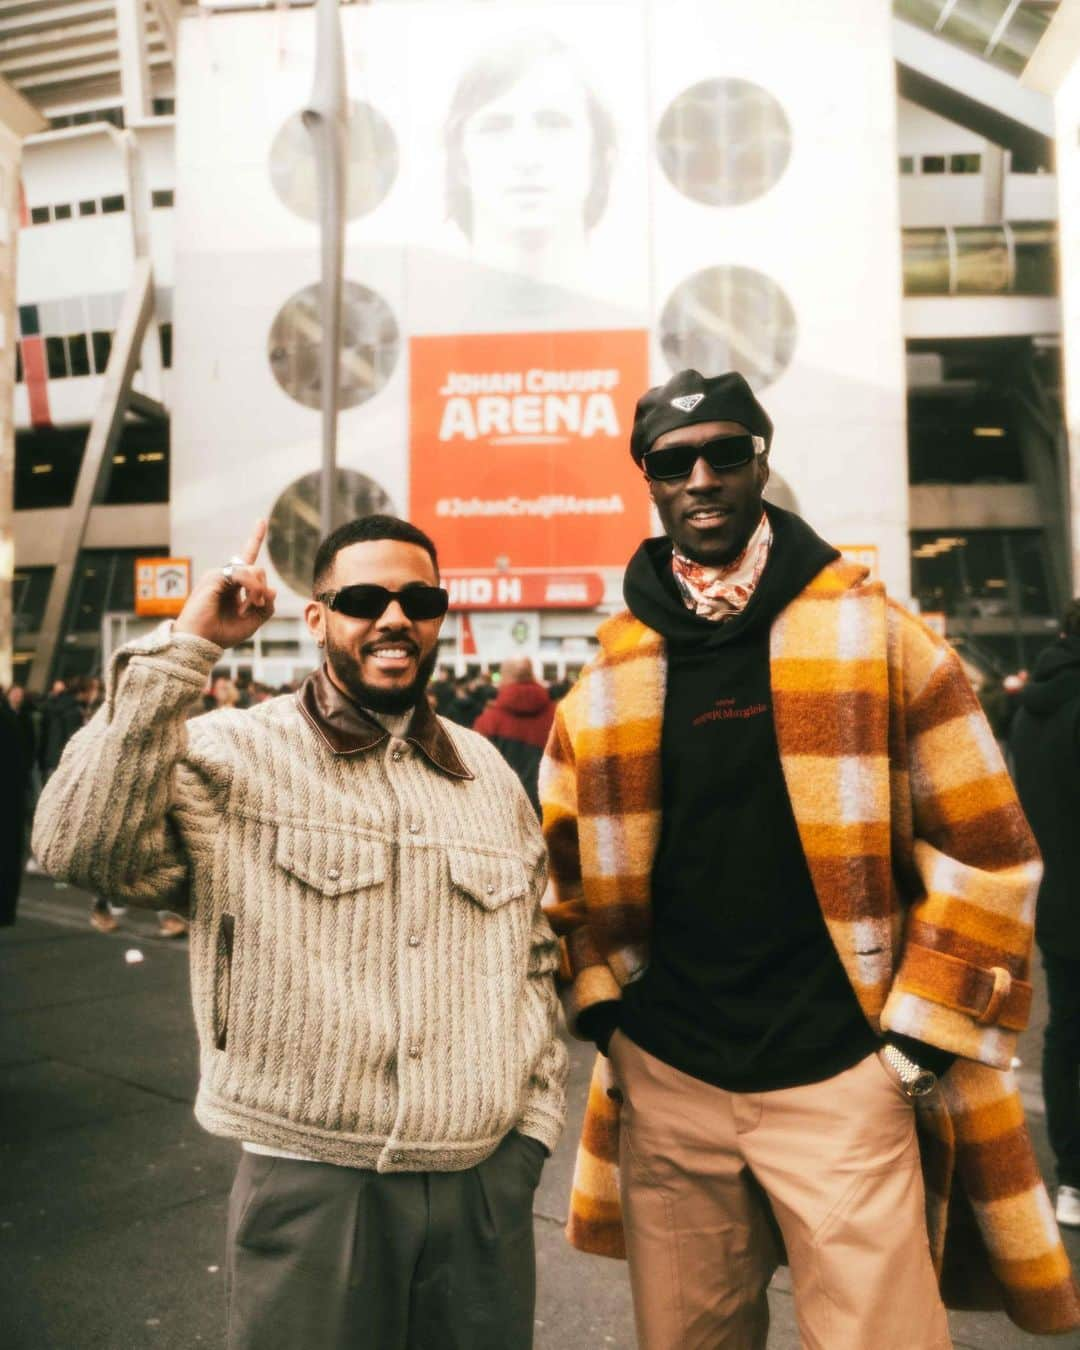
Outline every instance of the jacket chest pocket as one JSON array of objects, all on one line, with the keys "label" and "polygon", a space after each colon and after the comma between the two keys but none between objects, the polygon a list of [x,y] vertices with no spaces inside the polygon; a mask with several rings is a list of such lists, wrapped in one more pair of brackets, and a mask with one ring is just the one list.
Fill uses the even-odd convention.
[{"label": "jacket chest pocket", "polygon": [[447,852],[450,880],[461,933],[461,945],[466,963],[483,973],[493,975],[523,973],[531,914],[529,905],[525,903],[529,895],[529,879],[523,860],[515,855],[491,854],[472,849],[451,847]]},{"label": "jacket chest pocket", "polygon": [[352,832],[323,830],[316,827],[279,825],[277,835],[276,862],[282,870],[311,890],[326,898],[335,898],[383,885],[386,879],[388,863],[386,843]]}]

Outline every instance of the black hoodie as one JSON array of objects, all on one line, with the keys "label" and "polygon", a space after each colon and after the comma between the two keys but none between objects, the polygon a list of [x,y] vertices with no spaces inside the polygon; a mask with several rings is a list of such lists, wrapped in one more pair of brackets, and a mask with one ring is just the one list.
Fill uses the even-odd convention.
[{"label": "black hoodie", "polygon": [[1019,695],[1020,708],[1013,722],[1010,737],[1017,789],[1044,858],[1045,870],[1036,908],[1036,936],[1041,947],[1057,957],[1080,958],[1080,723],[1080,637],[1063,637],[1040,656],[1033,675]]},{"label": "black hoodie", "polygon": [[800,842],[782,773],[772,714],[768,642],[772,621],[837,554],[797,516],[769,506],[774,538],[766,568],[744,613],[720,624],[701,619],[684,606],[671,573],[671,541],[648,540],[630,562],[623,591],[632,614],[665,638],[669,669],[661,747],[663,826],[652,875],[653,926],[649,965],[642,978],[624,991],[619,1024],[630,1038],[660,1059],[695,1077],[733,1091],[762,1091],[823,1080],[861,1060],[875,1044],[824,923]]}]

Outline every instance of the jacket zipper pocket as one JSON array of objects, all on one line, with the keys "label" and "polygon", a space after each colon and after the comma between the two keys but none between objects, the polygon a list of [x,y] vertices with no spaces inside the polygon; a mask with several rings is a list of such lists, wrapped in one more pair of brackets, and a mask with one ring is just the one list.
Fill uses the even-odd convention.
[{"label": "jacket zipper pocket", "polygon": [[234,940],[235,916],[223,913],[218,929],[215,952],[215,1049],[222,1050],[226,1049],[231,995],[231,978]]}]

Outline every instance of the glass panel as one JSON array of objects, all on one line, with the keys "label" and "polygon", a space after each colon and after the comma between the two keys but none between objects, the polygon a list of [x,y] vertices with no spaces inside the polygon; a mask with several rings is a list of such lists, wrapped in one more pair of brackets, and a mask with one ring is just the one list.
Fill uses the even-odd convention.
[{"label": "glass panel", "polygon": [[1050,614],[1051,609],[1045,538],[1040,532],[1015,531],[1008,536],[1019,594],[1017,598],[1019,611],[1022,615],[1039,616]]},{"label": "glass panel", "polygon": [[53,211],[55,220],[66,220],[72,218],[72,205],[66,204],[58,204],[54,206]]},{"label": "glass panel", "polygon": [[957,256],[957,294],[1006,294],[1010,289],[1011,274],[1009,252],[1004,232],[998,227],[956,229],[955,236]]},{"label": "glass panel", "polygon": [[147,548],[85,549],[78,556],[68,611],[67,633],[98,633],[101,627],[101,617],[113,610],[130,613],[135,605],[135,559],[166,555],[167,549],[159,547]]},{"label": "glass panel", "polygon": [[910,155],[903,155],[899,157],[899,172],[903,175],[910,175],[914,173],[915,161],[914,156]]},{"label": "glass panel", "polygon": [[977,174],[981,172],[981,157],[979,153],[966,152],[949,156],[949,173],[954,174]]},{"label": "glass panel", "polygon": [[91,336],[94,369],[97,374],[104,374],[111,350],[112,333],[95,330]]},{"label": "glass panel", "polygon": [[17,432],[15,439],[15,478],[14,493],[16,510],[40,509],[70,505],[85,443],[86,428],[78,429],[44,429]]},{"label": "glass panel", "polygon": [[108,504],[129,504],[167,501],[169,484],[169,435],[167,426],[133,424],[125,428],[116,448],[109,474],[104,500]]},{"label": "glass panel", "polygon": [[31,224],[35,225],[47,223],[51,220],[51,208],[48,206],[31,207],[30,216]]},{"label": "glass panel", "polygon": [[[286,584],[298,594],[305,596],[310,594],[313,561],[319,544],[319,506],[320,474],[313,472],[298,478],[281,493],[271,511],[268,532],[268,551],[275,568]],[[336,493],[340,518],[347,520],[378,513],[394,513],[394,506],[389,496],[377,481],[359,472],[339,467],[336,471]]]},{"label": "glass panel", "polygon": [[924,611],[942,611],[949,617],[948,634],[982,669],[1016,670],[1057,631],[1051,610],[1046,538],[1041,530],[979,530],[952,535],[930,531],[912,532],[912,588]]},{"label": "glass panel", "polygon": [[15,347],[16,366],[15,367],[15,383],[22,383],[24,376],[22,357],[22,347],[21,342],[16,342]]},{"label": "glass panel", "polygon": [[48,598],[49,589],[54,568],[50,567],[20,568],[13,575],[12,601],[14,632],[18,635],[37,632],[40,628]]},{"label": "glass panel", "polygon": [[766,387],[780,377],[792,360],[797,340],[797,321],[792,303],[778,283],[756,270],[738,266],[712,266],[689,276],[674,288],[663,307],[659,324],[661,348],[672,372],[686,367],[708,372],[740,369],[756,391]]},{"label": "glass panel", "polygon": [[1014,293],[1024,295],[1056,295],[1058,282],[1057,227],[1054,223],[1041,224],[1022,224],[1013,226],[1015,264]]},{"label": "glass panel", "polygon": [[62,379],[67,377],[68,372],[65,342],[62,337],[50,336],[45,339],[47,374],[50,379]]},{"label": "glass panel", "polygon": [[933,29],[940,17],[944,0],[894,0],[894,11],[898,17],[905,19],[921,27]]},{"label": "glass panel", "polygon": [[1012,0],[893,0],[896,15],[928,31],[1009,72],[1019,74],[1027,63],[1046,29],[1057,6],[1052,0],[1034,0],[1030,3],[1020,3],[1002,32],[998,31],[1011,6]]},{"label": "glass panel", "polygon": [[108,603],[114,587],[114,576],[117,570],[117,560],[122,554],[88,549],[80,554],[71,591],[66,628],[67,633],[97,632],[100,628],[102,616],[107,608],[117,608]]},{"label": "glass panel", "polygon": [[906,295],[940,295],[950,293],[950,257],[947,233],[942,227],[912,228],[903,231],[903,269],[904,291]]},{"label": "glass panel", "polygon": [[125,211],[125,200],[123,195],[110,195],[102,198],[102,209],[103,213],[113,213]]},{"label": "glass panel", "polygon": [[[398,324],[392,309],[379,294],[360,284],[346,280],[343,287],[342,338],[340,362],[340,406],[347,409],[365,402],[383,387],[396,365],[401,345]],[[317,410],[321,405],[321,357],[322,337],[319,286],[310,285],[297,292],[280,308],[268,334],[267,349],[270,367],[281,388],[300,403]]]},{"label": "glass panel", "polygon": [[740,79],[720,78],[701,81],[678,95],[663,114],[657,133],[657,152],[661,166],[671,183],[690,199],[710,205],[725,206],[745,203],[764,194],[782,177],[791,156],[792,132],[786,113],[772,93],[754,83]]},{"label": "glass panel", "polygon": [[944,174],[946,170],[946,159],[944,155],[923,155],[921,163],[923,174]]},{"label": "glass panel", "polygon": [[172,367],[172,323],[161,323],[159,327],[159,338],[161,358],[163,367],[167,369]]},{"label": "glass panel", "polygon": [[86,216],[95,215],[98,211],[98,203],[96,199],[87,199],[79,202],[79,216]]},{"label": "glass panel", "polygon": [[982,393],[976,397],[910,395],[908,404],[909,481],[913,484],[987,484],[1020,483],[1027,481],[1023,460],[1012,427],[1012,414],[1009,402]]},{"label": "glass panel", "polygon": [[83,376],[91,373],[88,342],[86,334],[75,334],[67,338],[70,369],[72,376]]}]

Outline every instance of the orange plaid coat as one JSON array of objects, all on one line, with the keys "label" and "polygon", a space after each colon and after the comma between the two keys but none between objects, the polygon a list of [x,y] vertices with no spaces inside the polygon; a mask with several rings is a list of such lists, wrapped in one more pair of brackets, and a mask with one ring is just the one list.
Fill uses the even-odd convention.
[{"label": "orange plaid coat", "polygon": [[[776,618],[770,634],[771,686],[781,763],[803,848],[826,924],[870,1026],[915,1037],[961,1056],[918,1117],[931,1247],[947,1301],[958,1307],[1000,1307],[1029,1332],[1059,1332],[1080,1325],[1080,1299],[1033,1153],[1010,1065],[1018,1032],[1028,1021],[1033,908],[1042,866],[1000,754],[955,653],[853,565],[834,561]],[[618,997],[648,962],[651,871],[660,833],[660,747],[666,671],[664,640],[626,612],[601,625],[601,652],[559,707],[540,778],[554,889],[548,915],[561,939],[564,1005],[572,1032],[584,1007]],[[618,1112],[606,1059],[597,1056],[575,1171],[568,1237],[584,1251],[624,1256],[617,1174]]]}]

